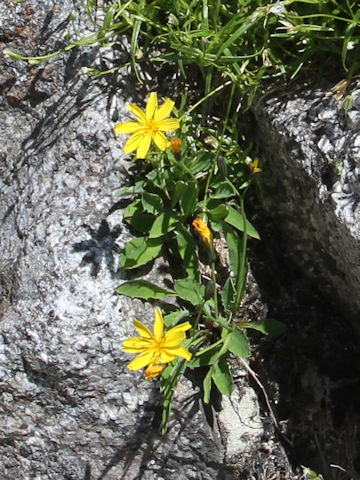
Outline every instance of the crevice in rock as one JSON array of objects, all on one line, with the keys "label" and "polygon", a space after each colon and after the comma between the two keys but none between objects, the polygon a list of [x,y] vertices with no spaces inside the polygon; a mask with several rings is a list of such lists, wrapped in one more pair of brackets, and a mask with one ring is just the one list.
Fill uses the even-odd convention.
[{"label": "crevice in rock", "polygon": [[345,469],[341,478],[345,480],[354,480],[360,476],[359,464],[360,438],[355,427],[360,421],[360,347],[351,323],[334,299],[323,292],[320,285],[307,277],[288,255],[288,246],[271,219],[262,210],[256,225],[262,238],[261,242],[251,242],[250,252],[252,272],[259,286],[262,299],[268,308],[268,317],[283,321],[288,327],[287,334],[275,339],[252,334],[255,353],[253,368],[259,374],[268,394],[280,425],[286,437],[291,440],[292,446],[279,435],[294,470],[300,472],[301,464],[323,474],[327,480],[339,479],[339,470],[330,465],[338,465]]}]

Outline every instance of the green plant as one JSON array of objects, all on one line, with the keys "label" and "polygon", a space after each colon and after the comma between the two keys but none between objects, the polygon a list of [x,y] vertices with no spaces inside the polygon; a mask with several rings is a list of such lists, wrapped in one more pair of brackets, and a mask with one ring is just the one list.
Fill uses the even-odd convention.
[{"label": "green plant", "polygon": [[184,77],[190,76],[194,65],[200,71],[204,82],[204,95],[208,94],[218,83],[220,79],[229,79],[243,91],[250,93],[249,101],[261,85],[278,78],[293,78],[302,70],[319,73],[326,67],[342,67],[346,76],[352,78],[359,70],[360,7],[356,1],[318,0],[285,0],[281,1],[245,0],[204,0],[200,1],[182,0],[177,2],[133,0],[104,2],[101,13],[97,2],[86,0],[83,5],[94,25],[95,32],[83,38],[77,38],[77,34],[61,49],[55,52],[36,57],[28,57],[11,50],[5,52],[14,58],[27,60],[31,63],[39,63],[76,47],[98,43],[104,46],[114,46],[120,43],[123,35],[129,35],[131,45],[128,61],[101,72],[95,68],[86,70],[89,74],[98,75],[115,71],[130,63],[141,82],[139,71],[144,63],[153,62],[177,65]]},{"label": "green plant", "polygon": [[[187,112],[177,112],[182,119],[180,132],[164,152],[151,150],[146,160],[141,160],[140,171],[132,186],[125,187],[117,194],[132,199],[124,214],[125,221],[139,234],[128,243],[120,260],[120,267],[124,269],[134,269],[154,260],[165,252],[182,267],[173,279],[173,289],[165,288],[142,279],[125,282],[117,288],[117,293],[135,298],[154,299],[176,297],[179,303],[179,309],[163,301],[164,321],[167,328],[173,327],[184,317],[193,325],[185,346],[193,352],[193,358],[188,361],[182,358],[172,361],[162,372],[161,388],[164,392],[164,408],[163,429],[166,430],[173,394],[179,377],[186,368],[209,367],[203,383],[205,403],[209,401],[213,382],[224,395],[230,395],[232,388],[232,376],[226,360],[231,353],[245,359],[250,353],[249,342],[245,332],[248,327],[267,333],[280,333],[284,328],[279,322],[268,320],[247,323],[239,315],[239,306],[244,296],[247,276],[247,263],[246,254],[248,238],[259,239],[259,235],[246,217],[244,202],[247,190],[256,179],[259,168],[256,162],[251,162],[238,143],[233,141],[227,128],[231,106],[230,100],[222,130],[215,140],[216,149],[209,148],[189,134],[196,124],[195,117]],[[217,254],[213,238],[215,234],[229,252],[229,264],[222,269],[217,269]],[[186,105],[186,98],[181,104]]]}]

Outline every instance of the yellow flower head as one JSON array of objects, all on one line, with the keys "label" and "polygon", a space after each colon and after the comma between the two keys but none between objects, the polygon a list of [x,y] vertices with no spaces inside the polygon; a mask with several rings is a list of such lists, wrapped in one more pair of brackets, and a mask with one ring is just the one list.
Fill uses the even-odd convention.
[{"label": "yellow flower head", "polygon": [[199,218],[195,218],[192,223],[193,226],[196,231],[199,235],[201,239],[205,244],[207,247],[212,248],[212,235],[211,231],[204,221],[203,220]]},{"label": "yellow flower head", "polygon": [[260,160],[256,159],[252,161],[249,166],[252,174],[255,174],[262,171],[261,170],[258,166],[259,165],[259,161]]},{"label": "yellow flower head", "polygon": [[117,124],[114,129],[115,133],[131,134],[131,136],[127,141],[123,149],[126,154],[130,153],[136,150],[136,158],[145,158],[149,150],[152,140],[161,151],[165,150],[168,143],[163,131],[173,131],[179,128],[179,120],[175,118],[166,118],[172,111],[174,104],[173,100],[167,99],[159,109],[158,104],[157,93],[151,93],[144,112],[137,106],[132,103],[126,107],[138,119],[135,121],[129,121]]},{"label": "yellow flower head", "polygon": [[191,328],[191,324],[187,322],[177,325],[164,334],[164,326],[163,317],[160,309],[156,308],[155,313],[154,329],[153,333],[144,325],[135,318],[134,325],[140,336],[127,339],[123,343],[123,351],[129,353],[134,353],[138,355],[128,366],[129,369],[135,371],[140,369],[146,367],[145,374],[147,381],[161,374],[165,364],[171,362],[177,356],[181,357],[187,360],[191,359],[191,353],[180,345],[186,337],[185,332]]}]

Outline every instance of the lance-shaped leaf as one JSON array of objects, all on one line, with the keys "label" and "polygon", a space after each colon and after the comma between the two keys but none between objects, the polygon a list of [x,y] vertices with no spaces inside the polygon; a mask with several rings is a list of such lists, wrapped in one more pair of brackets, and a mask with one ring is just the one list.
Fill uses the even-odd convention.
[{"label": "lance-shaped leaf", "polygon": [[160,298],[175,296],[175,292],[170,291],[148,281],[139,279],[140,280],[133,280],[125,282],[116,288],[116,292],[120,294],[125,295],[132,298],[155,299],[162,299]]},{"label": "lance-shaped leaf", "polygon": [[189,302],[194,305],[201,305],[204,301],[205,291],[205,287],[192,279],[188,278],[186,279],[182,279],[176,280],[174,288],[176,292],[177,296]]},{"label": "lance-shaped leaf", "polygon": [[199,269],[197,251],[197,247],[194,238],[186,228],[180,225],[177,230],[177,242],[180,255],[182,258],[184,263],[184,267],[189,277],[198,280],[199,278]]},{"label": "lance-shaped leaf", "polygon": [[180,206],[186,218],[193,213],[195,209],[197,203],[198,193],[198,182],[188,182],[184,189],[181,197],[180,198]]},{"label": "lance-shaped leaf", "polygon": [[229,334],[228,349],[230,351],[236,355],[242,358],[247,358],[250,354],[250,348],[248,339],[245,335],[239,328],[235,327],[235,329]]},{"label": "lance-shaped leaf", "polygon": [[[244,219],[240,212],[238,211],[234,208],[230,206],[228,206],[228,212],[229,212],[226,218],[225,217],[225,222],[231,225],[241,231],[244,231]],[[246,219],[246,232],[248,236],[258,239],[260,239],[260,237],[258,233],[251,223]]]},{"label": "lance-shaped leaf", "polygon": [[233,379],[225,358],[221,357],[217,365],[214,367],[212,377],[215,384],[218,389],[223,395],[230,396],[232,391],[233,385]]}]

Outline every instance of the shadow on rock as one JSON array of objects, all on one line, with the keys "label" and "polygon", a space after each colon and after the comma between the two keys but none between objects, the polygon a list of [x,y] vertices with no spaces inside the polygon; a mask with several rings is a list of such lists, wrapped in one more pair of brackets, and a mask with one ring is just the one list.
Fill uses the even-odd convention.
[{"label": "shadow on rock", "polygon": [[262,297],[269,309],[268,316],[284,322],[288,328],[287,334],[278,339],[262,338],[255,334],[256,358],[254,369],[259,374],[269,396],[284,434],[292,443],[283,443],[295,471],[302,465],[322,474],[328,480],[342,479],[349,480],[360,477],[360,439],[356,427],[360,420],[360,347],[351,323],[338,308],[334,302],[319,291],[319,286],[310,281],[286,256],[284,246],[273,224],[269,223],[258,229],[263,241],[252,245],[251,254],[252,271],[259,285]]}]

